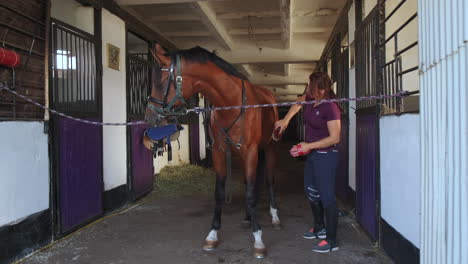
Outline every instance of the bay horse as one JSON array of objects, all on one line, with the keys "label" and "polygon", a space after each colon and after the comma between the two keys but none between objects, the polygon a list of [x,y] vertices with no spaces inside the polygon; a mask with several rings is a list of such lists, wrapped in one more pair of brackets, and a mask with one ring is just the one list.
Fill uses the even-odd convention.
[{"label": "bay horse", "polygon": [[[272,217],[272,224],[275,229],[280,227],[274,190],[274,172],[276,160],[276,141],[272,139],[274,124],[278,119],[278,113],[276,107],[256,108],[215,111],[211,112],[210,129],[213,137],[212,154],[213,167],[216,174],[215,201],[215,208],[210,231],[205,240],[203,250],[213,250],[219,245],[218,232],[221,227],[221,214],[225,199],[225,189],[228,160],[225,156],[227,151],[239,155],[245,178],[246,188],[245,196],[246,204],[246,217],[243,222],[251,226],[255,240],[253,249],[255,258],[263,258],[266,254],[266,247],[262,240],[262,231],[257,216],[257,192],[259,187],[257,173],[260,151],[264,152],[264,165],[269,199],[270,213]],[[157,43],[155,49],[151,50],[158,66],[156,72],[153,68],[153,76],[154,80],[145,115],[145,120],[149,125],[154,126],[168,121],[171,117],[185,113],[185,102],[192,96],[198,93],[202,94],[215,107],[277,103],[274,96],[268,89],[252,84],[230,64],[219,57],[214,53],[199,47],[168,53]],[[146,137],[146,146],[151,145]]]}]

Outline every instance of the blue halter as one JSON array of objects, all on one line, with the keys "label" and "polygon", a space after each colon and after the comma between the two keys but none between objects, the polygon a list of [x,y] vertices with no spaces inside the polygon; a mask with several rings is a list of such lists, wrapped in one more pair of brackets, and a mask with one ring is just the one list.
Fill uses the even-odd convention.
[{"label": "blue halter", "polygon": [[[145,135],[148,136],[153,143],[153,148],[154,156],[162,156],[167,144],[168,160],[171,161],[172,159],[172,155],[171,136],[176,136],[179,131],[183,130],[182,126],[178,124],[168,124],[168,125],[157,127],[153,127],[149,128],[145,131]],[[177,138],[173,139],[174,140]]]},{"label": "blue halter", "polygon": [[[153,111],[161,118],[165,118],[169,116],[179,116],[187,114],[186,105],[182,92],[182,81],[181,60],[180,55],[176,55],[172,60],[170,68],[162,68],[161,71],[168,71],[169,75],[167,84],[164,90],[164,96],[163,100],[158,99],[151,96],[148,97],[148,107]],[[183,130],[182,126],[178,124],[168,124],[168,125],[157,127],[152,127],[146,130],[145,134],[152,140],[154,156],[162,156],[167,144],[168,160],[172,160],[172,156],[171,135],[177,135],[179,131]],[[176,94],[168,104],[167,101],[170,88],[173,81],[175,81]],[[174,104],[178,101],[180,101],[182,105],[181,107],[174,108]],[[174,72],[175,68],[177,71],[177,77]],[[153,103],[154,103],[160,106],[158,107],[152,104]],[[174,140],[178,138],[173,138]]]}]

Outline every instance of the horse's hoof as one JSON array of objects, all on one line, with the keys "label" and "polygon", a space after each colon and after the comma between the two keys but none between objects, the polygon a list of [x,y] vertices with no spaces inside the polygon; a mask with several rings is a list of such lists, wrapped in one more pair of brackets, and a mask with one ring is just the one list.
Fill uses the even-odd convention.
[{"label": "horse's hoof", "polygon": [[246,220],[242,220],[241,223],[241,228],[244,229],[250,229],[251,227],[251,221]]},{"label": "horse's hoof", "polygon": [[205,240],[205,243],[203,247],[203,250],[207,251],[211,251],[215,249],[216,249],[219,244],[219,242],[217,239],[216,241],[212,240]]},{"label": "horse's hoof", "polygon": [[267,253],[267,252],[266,248],[254,248],[254,258],[261,259],[261,258],[265,258]]},{"label": "horse's hoof", "polygon": [[282,228],[281,223],[279,222],[275,223],[272,223],[272,228],[276,230],[281,230]]}]

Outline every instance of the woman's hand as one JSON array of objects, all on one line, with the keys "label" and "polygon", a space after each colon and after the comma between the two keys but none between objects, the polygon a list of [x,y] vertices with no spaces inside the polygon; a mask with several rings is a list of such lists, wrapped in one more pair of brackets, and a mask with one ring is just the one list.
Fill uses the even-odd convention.
[{"label": "woman's hand", "polygon": [[[299,112],[302,107],[302,105],[296,104],[291,106],[288,112],[284,118],[275,122],[274,126],[274,130],[276,134],[282,135],[287,127],[289,123],[289,122],[297,112]],[[296,102],[301,102],[305,101],[305,95],[303,95],[296,100]],[[279,132],[280,133],[276,132],[279,127]]]},{"label": "woman's hand", "polygon": [[289,121],[285,119],[281,119],[281,120],[276,121],[274,127],[275,129],[273,130],[277,131],[275,130],[279,128],[280,128],[279,134],[282,135],[286,128],[287,128]]},{"label": "woman's hand", "polygon": [[304,153],[310,153],[308,152],[312,151],[313,147],[312,149],[312,144],[304,142],[301,142],[297,145],[300,145]]},{"label": "woman's hand", "polygon": [[311,145],[310,143],[302,142],[298,144],[293,146],[290,150],[290,154],[294,157],[296,157],[306,155],[310,153],[312,149]]}]

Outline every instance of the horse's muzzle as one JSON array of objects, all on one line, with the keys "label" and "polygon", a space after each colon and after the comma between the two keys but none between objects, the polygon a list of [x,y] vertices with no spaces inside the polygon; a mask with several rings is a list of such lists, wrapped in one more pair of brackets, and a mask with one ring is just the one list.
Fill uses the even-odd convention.
[{"label": "horse's muzzle", "polygon": [[160,126],[165,125],[167,124],[166,117],[162,116],[159,114],[149,109],[147,109],[145,113],[145,122],[150,126]]}]

